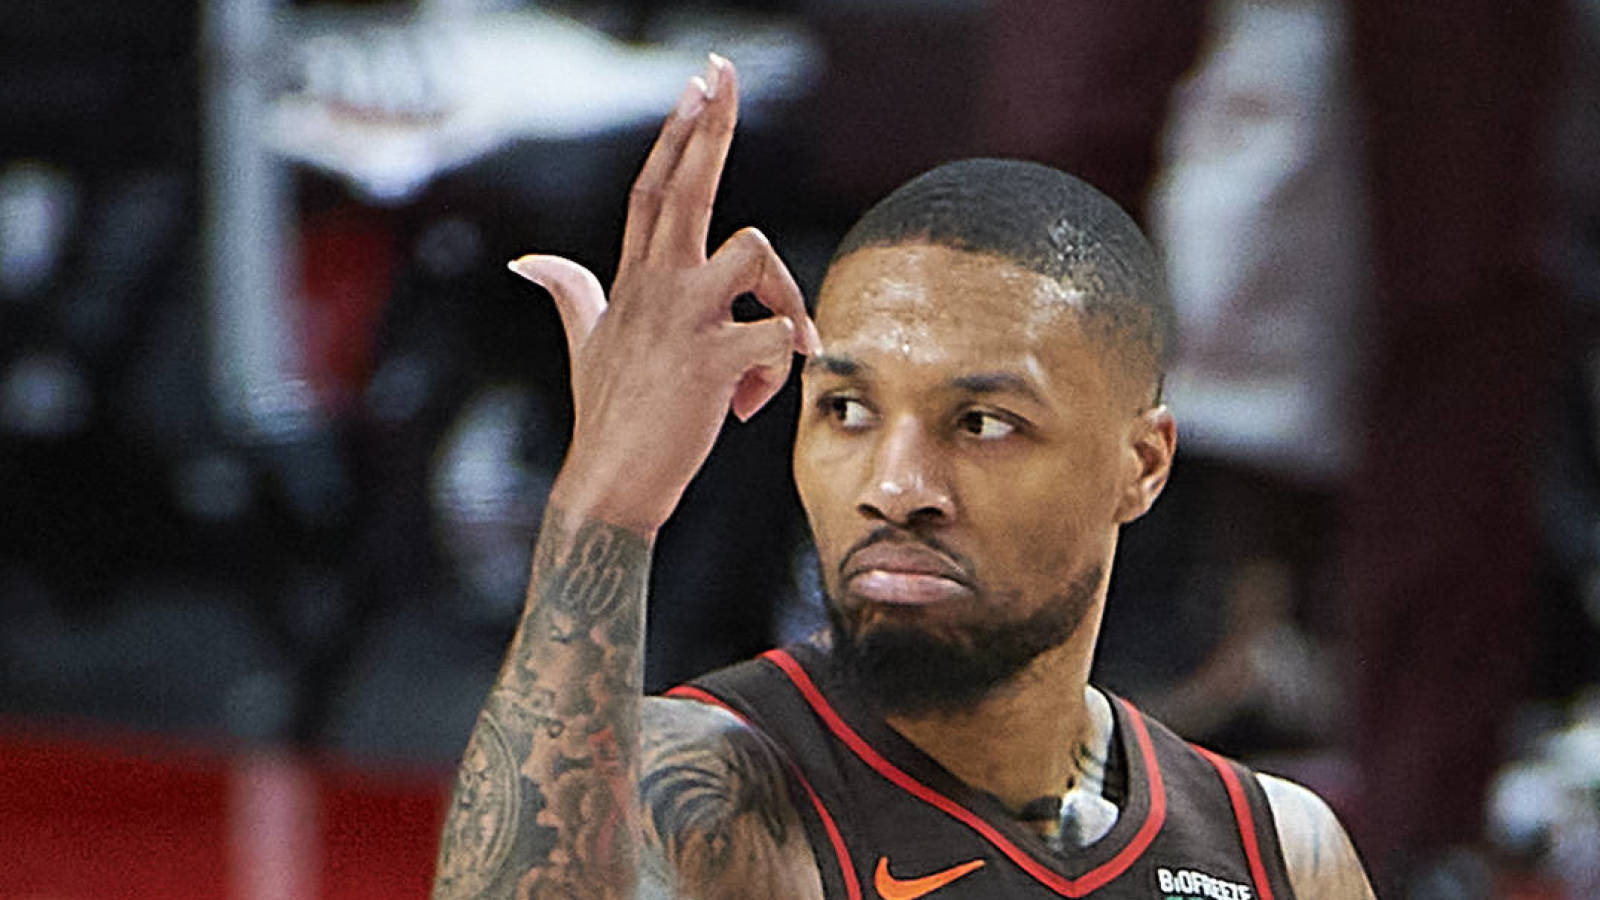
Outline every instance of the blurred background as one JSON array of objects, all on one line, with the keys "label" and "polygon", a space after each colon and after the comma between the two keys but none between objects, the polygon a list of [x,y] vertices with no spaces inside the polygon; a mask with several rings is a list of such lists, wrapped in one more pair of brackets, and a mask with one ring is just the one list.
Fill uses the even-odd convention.
[{"label": "blurred background", "polygon": [[[531,249],[572,256],[610,281],[628,187],[663,113],[711,49],[737,62],[747,93],[712,236],[759,224],[813,296],[835,240],[872,200],[935,163],[972,154],[1032,158],[1080,174],[1133,211],[1167,255],[1184,338],[1168,387],[1182,448],[1166,497],[1124,536],[1096,677],[1197,740],[1317,787],[1344,816],[1384,898],[1600,898],[1600,3],[1395,0],[881,0],[319,3],[272,0],[5,0],[0,28],[0,897],[425,897],[453,767],[514,626],[533,536],[571,427],[564,344],[553,306],[501,264]],[[647,680],[655,690],[805,633],[821,620],[816,573],[788,472],[794,384],[749,425],[730,424],[660,541],[652,584]]]}]

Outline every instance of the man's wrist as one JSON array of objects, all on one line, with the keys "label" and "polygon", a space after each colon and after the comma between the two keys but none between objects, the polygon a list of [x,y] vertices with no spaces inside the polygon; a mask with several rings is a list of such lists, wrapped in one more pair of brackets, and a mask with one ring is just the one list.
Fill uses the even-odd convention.
[{"label": "man's wrist", "polygon": [[601,522],[629,531],[651,544],[673,508],[668,504],[643,502],[624,486],[627,477],[619,472],[607,476],[590,470],[574,467],[570,462],[562,468],[552,486],[546,508],[562,515],[566,525],[574,527],[588,522]]}]

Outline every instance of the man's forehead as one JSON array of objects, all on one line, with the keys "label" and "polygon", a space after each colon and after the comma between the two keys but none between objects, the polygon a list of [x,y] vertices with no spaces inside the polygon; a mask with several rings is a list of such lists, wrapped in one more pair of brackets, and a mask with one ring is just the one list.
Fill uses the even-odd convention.
[{"label": "man's forehead", "polygon": [[862,350],[888,351],[921,349],[927,354],[946,355],[951,352],[972,352],[1021,358],[1071,348],[1083,341],[1083,298],[1081,292],[1000,257],[927,244],[864,248],[836,261],[829,272],[818,301],[817,321],[826,343],[860,345]]},{"label": "man's forehead", "polygon": [[808,378],[827,373],[850,374],[870,382],[884,381],[926,389],[988,382],[1001,385],[1014,376],[1037,396],[1059,402],[1087,391],[1099,393],[1111,390],[1104,341],[1088,324],[1081,292],[1001,257],[928,244],[862,248],[834,262],[819,298],[816,320],[829,356],[805,370]]},{"label": "man's forehead", "polygon": [[818,302],[818,324],[854,325],[888,318],[910,326],[919,321],[963,321],[1024,329],[1076,319],[1084,307],[1084,293],[1074,286],[1057,281],[1000,256],[967,251],[936,244],[916,243],[864,248],[835,261],[827,273]]}]

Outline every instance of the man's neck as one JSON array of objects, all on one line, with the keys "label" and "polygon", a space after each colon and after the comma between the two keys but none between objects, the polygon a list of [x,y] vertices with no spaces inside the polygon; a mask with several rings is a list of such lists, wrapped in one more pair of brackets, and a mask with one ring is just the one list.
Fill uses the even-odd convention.
[{"label": "man's neck", "polygon": [[[1078,646],[1081,634],[1040,657],[1010,684],[969,709],[915,716],[887,716],[888,724],[963,781],[998,798],[1007,808],[1019,813],[1041,798],[1060,798],[1079,781],[1087,761],[1104,761],[1111,737],[1110,710],[1088,696],[1087,675],[1090,648]],[[1091,647],[1094,629],[1085,629]]]}]

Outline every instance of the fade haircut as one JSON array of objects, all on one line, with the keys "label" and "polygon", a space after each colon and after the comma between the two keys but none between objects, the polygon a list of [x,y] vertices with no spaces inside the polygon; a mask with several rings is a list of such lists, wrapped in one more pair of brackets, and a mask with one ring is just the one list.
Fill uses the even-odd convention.
[{"label": "fade haircut", "polygon": [[1050,167],[1026,161],[983,158],[946,163],[907,182],[868,210],[850,229],[834,253],[833,263],[862,248],[928,243],[1001,258],[1075,291],[1081,302],[1082,322],[1137,376],[1148,377],[1157,399],[1174,338],[1174,315],[1159,257],[1136,223],[1113,200],[1080,179]]}]

